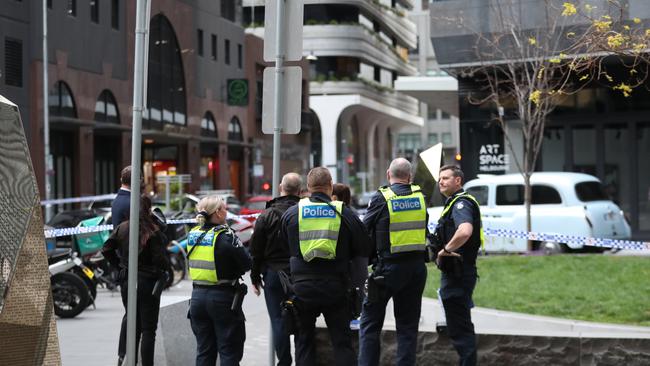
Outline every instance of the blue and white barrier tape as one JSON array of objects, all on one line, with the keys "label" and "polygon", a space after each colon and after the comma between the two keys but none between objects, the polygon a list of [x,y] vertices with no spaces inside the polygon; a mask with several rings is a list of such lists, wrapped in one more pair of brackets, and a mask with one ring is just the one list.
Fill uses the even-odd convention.
[{"label": "blue and white barrier tape", "polygon": [[41,201],[42,206],[48,205],[63,204],[69,203],[90,202],[95,201],[112,200],[116,198],[116,194],[104,194],[106,195],[86,196],[82,197],[68,198],[48,200]]},{"label": "blue and white barrier tape", "polygon": [[[92,233],[104,231],[109,231],[113,229],[112,223],[107,225],[103,225],[86,227],[76,227],[60,228],[45,230],[44,233],[46,239],[51,238],[57,237]],[[183,219],[181,220],[167,220],[166,222],[168,225],[173,224],[196,224],[196,219]],[[249,215],[237,215],[233,217],[242,218],[256,217],[260,214],[251,214]]]},{"label": "blue and white barrier tape", "polygon": [[650,242],[646,242],[614,239],[586,237],[553,233],[547,233],[529,232],[518,230],[496,229],[484,228],[485,236],[516,238],[539,241],[546,241],[559,243],[572,244],[609,248],[635,250],[650,250]]}]

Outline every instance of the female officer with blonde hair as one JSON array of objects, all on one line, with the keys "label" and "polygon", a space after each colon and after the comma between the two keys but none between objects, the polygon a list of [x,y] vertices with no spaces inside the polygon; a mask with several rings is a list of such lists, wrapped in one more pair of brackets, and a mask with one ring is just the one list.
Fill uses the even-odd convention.
[{"label": "female officer with blonde hair", "polygon": [[198,225],[191,230],[188,237],[188,249],[189,271],[193,286],[189,315],[191,326],[197,342],[196,366],[215,366],[218,354],[222,365],[238,365],[242,358],[245,338],[244,316],[241,306],[241,301],[246,292],[246,286],[239,283],[239,278],[251,268],[251,259],[247,251],[226,223],[227,210],[225,200],[220,196],[215,195],[202,198],[196,206]]}]

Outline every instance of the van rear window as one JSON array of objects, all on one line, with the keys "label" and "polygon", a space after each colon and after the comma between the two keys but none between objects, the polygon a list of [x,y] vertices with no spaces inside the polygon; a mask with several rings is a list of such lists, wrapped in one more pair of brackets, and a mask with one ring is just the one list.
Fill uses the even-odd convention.
[{"label": "van rear window", "polygon": [[604,200],[608,200],[608,198],[601,183],[594,181],[585,182],[577,183],[575,186],[576,195],[580,201],[585,202]]}]

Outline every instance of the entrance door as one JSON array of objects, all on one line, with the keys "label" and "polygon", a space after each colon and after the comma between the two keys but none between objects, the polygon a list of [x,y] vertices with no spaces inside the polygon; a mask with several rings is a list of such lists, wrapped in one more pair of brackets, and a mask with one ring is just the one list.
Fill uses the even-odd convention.
[{"label": "entrance door", "polygon": [[231,186],[234,190],[237,197],[240,197],[240,176],[241,162],[239,161],[235,161],[231,160],[229,165],[230,169],[230,178]]}]

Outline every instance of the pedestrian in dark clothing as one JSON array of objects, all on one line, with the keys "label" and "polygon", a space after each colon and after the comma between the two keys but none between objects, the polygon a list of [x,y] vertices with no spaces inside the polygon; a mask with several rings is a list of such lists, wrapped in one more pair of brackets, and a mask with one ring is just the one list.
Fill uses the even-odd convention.
[{"label": "pedestrian in dark clothing", "polygon": [[373,272],[368,279],[368,294],[364,300],[360,323],[359,365],[378,365],[380,358],[380,337],[383,326],[387,302],[392,298],[394,306],[394,315],[396,323],[397,346],[396,365],[414,365],[421,308],[421,300],[426,280],[427,271],[425,263],[425,255],[428,217],[424,198],[418,186],[410,184],[411,178],[411,165],[406,159],[398,158],[391,162],[386,174],[390,185],[382,187],[372,197],[363,221],[371,237],[371,260],[373,264]]},{"label": "pedestrian in dark clothing", "polygon": [[365,257],[368,250],[368,237],[360,220],[341,201],[331,201],[332,180],[328,169],[323,167],[318,167],[311,170],[307,177],[307,185],[311,196],[300,200],[298,204],[288,209],[282,217],[281,230],[281,240],[289,244],[291,278],[298,311],[299,327],[296,337],[296,365],[315,365],[317,358],[315,350],[315,320],[321,313],[324,317],[330,334],[336,365],[347,366],[356,364],[356,357],[352,344],[352,333],[349,326],[352,314],[348,297],[350,286],[350,260],[359,257]]},{"label": "pedestrian in dark clothing", "polygon": [[[440,168],[439,185],[440,191],[447,199],[437,226],[436,231],[443,247],[437,254],[437,262],[442,271],[440,294],[444,308],[448,333],[453,345],[460,357],[459,366],[471,366],[477,364],[476,338],[473,324],[471,320],[471,309],[474,305],[472,299],[473,291],[478,277],[476,265],[476,260],[483,238],[481,225],[480,207],[475,198],[463,190],[464,174],[458,167],[449,165]],[[454,265],[449,265],[453,260],[458,268],[454,269]]]},{"label": "pedestrian in dark clothing", "polygon": [[130,206],[131,182],[131,166],[127,166],[122,170],[120,178],[121,186],[112,204],[111,211],[111,222],[114,228],[124,221],[128,220],[129,216]]},{"label": "pedestrian in dark clothing", "polygon": [[243,356],[244,344],[246,336],[242,303],[247,287],[239,282],[240,277],[251,268],[251,258],[239,239],[226,223],[227,210],[225,200],[220,196],[213,195],[204,198],[196,205],[198,225],[189,232],[188,239],[189,274],[193,282],[193,289],[188,317],[197,343],[196,366],[214,366],[218,356],[222,366],[238,365]]},{"label": "pedestrian in dark clothing", "polygon": [[[151,199],[142,195],[140,203],[139,228],[139,245],[137,287],[136,342],[136,358],[137,356],[137,345],[141,342],[141,351],[142,365],[153,365],[155,337],[157,327],[160,303],[160,293],[153,293],[156,282],[163,279],[164,274],[170,270],[170,265],[166,253],[166,246],[167,240],[151,214]],[[125,309],[119,341],[118,352],[118,365],[121,365],[126,353],[126,333],[128,284],[127,279],[129,244],[129,221],[127,220],[118,225],[104,245],[102,252],[111,265],[121,269],[119,277],[122,301]]]},{"label": "pedestrian in dark clothing", "polygon": [[281,303],[288,298],[280,281],[279,272],[289,273],[289,252],[287,243],[279,240],[280,220],[285,211],[298,203],[302,180],[297,173],[289,173],[283,176],[280,186],[280,196],[268,202],[265,210],[256,220],[251,242],[250,251],[253,259],[253,263],[250,276],[255,294],[259,296],[261,287],[263,287],[267,308],[271,322],[274,344],[279,366],[291,365],[292,361],[289,336],[285,329],[282,314]]}]

